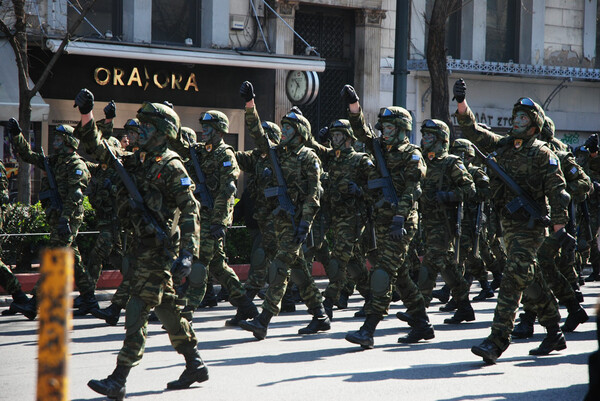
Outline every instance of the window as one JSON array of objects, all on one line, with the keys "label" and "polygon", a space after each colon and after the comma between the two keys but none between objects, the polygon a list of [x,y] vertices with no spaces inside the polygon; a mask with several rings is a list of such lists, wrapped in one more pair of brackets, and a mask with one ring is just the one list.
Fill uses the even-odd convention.
[{"label": "window", "polygon": [[518,61],[518,35],[520,4],[520,0],[487,0],[486,35],[486,61],[503,62]]},{"label": "window", "polygon": [[[450,56],[454,59],[460,59],[461,26],[461,21],[462,15],[460,7],[459,5],[457,10],[450,10],[451,12],[448,16],[446,22],[446,34],[445,41],[446,55]],[[435,0],[426,0],[426,21],[425,40],[427,44],[429,33],[429,24],[431,20],[431,17]]]},{"label": "window", "polygon": [[[158,44],[200,46],[200,23],[201,19],[200,10],[200,0],[152,0],[152,43]],[[191,43],[185,39],[192,39]]]},{"label": "window", "polygon": [[[86,19],[79,26],[75,32],[75,36],[90,38],[105,39],[119,38],[122,34],[122,28],[123,0],[105,0],[101,1],[97,1],[92,8],[86,15]],[[81,10],[86,8],[91,0],[80,0],[77,2],[68,0],[68,13],[67,15],[69,27],[78,19]]]}]

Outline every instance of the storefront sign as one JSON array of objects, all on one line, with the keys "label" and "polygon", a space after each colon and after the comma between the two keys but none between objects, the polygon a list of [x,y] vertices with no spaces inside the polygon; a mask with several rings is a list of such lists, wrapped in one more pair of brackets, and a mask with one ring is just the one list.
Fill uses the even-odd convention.
[{"label": "storefront sign", "polygon": [[[473,111],[476,121],[479,123],[485,124],[493,128],[495,127],[504,128],[511,128],[513,121],[511,116],[510,111],[505,114],[500,111],[474,110]],[[452,121],[454,125],[459,125],[455,115],[452,115]]]},{"label": "storefront sign", "polygon": [[199,91],[194,71],[186,74],[161,70],[155,72],[149,71],[147,67],[138,67],[136,66],[129,69],[118,67],[95,67],[93,79],[99,86],[114,86],[139,87],[145,90],[150,86],[160,89],[167,89],[185,91]]}]

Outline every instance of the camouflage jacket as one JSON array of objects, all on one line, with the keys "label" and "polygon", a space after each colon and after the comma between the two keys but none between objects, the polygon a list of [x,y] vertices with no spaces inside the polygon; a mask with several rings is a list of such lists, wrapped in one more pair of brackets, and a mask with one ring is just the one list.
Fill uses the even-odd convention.
[{"label": "camouflage jacket", "polygon": [[[568,220],[567,211],[568,202],[565,196],[566,183],[557,157],[545,143],[533,138],[523,141],[501,136],[481,127],[476,123],[474,114],[469,108],[465,115],[455,114],[462,129],[464,136],[478,146],[484,152],[498,152],[497,162],[506,172],[525,191],[530,194],[539,206],[546,207],[550,206],[552,224],[566,224]],[[503,216],[510,219],[526,221],[530,218],[521,210],[512,215],[504,208],[515,196],[498,178],[491,176],[492,197]]]},{"label": "camouflage jacket", "polygon": [[[421,183],[426,173],[427,168],[423,159],[421,151],[418,147],[412,144],[407,139],[404,143],[389,149],[384,149],[383,154],[386,162],[387,168],[392,178],[393,183],[399,202],[395,210],[391,210],[389,203],[380,201],[375,204],[377,208],[390,210],[392,214],[406,216],[416,209],[416,202],[419,198],[421,193]],[[349,119],[354,132],[358,139],[365,144],[368,151],[372,152],[373,146],[372,141],[377,137],[367,125],[362,110],[358,113],[349,113]],[[374,169],[371,173],[370,180],[382,177],[378,169]]]},{"label": "camouflage jacket", "polygon": [[464,220],[469,222],[475,224],[477,213],[477,209],[481,202],[489,202],[491,194],[490,184],[490,180],[484,169],[475,165],[471,164],[467,166],[467,170],[472,177],[475,187],[475,195],[465,203],[464,212]]},{"label": "camouflage jacket", "polygon": [[560,160],[561,166],[566,182],[566,190],[571,196],[573,202],[578,203],[582,202],[591,190],[592,188],[592,184],[591,180],[580,165],[576,162],[575,157],[570,151],[556,151],[556,154]]},{"label": "camouflage jacket", "polygon": [[[320,161],[315,152],[303,145],[292,147],[277,148],[277,153],[285,182],[287,186],[290,199],[297,208],[297,216],[311,224],[319,208],[322,191],[320,179],[321,173]],[[246,123],[252,136],[256,142],[259,150],[264,153],[268,153],[270,143],[266,134],[262,128],[260,118],[255,108],[246,108],[245,113]],[[271,186],[276,186],[277,182],[273,171]],[[276,207],[274,202],[269,202],[270,207]]]},{"label": "camouflage jacket", "polygon": [[4,220],[4,211],[9,201],[9,184],[6,170],[4,165],[0,160],[0,230],[3,226]]},{"label": "camouflage jacket", "polygon": [[235,156],[241,170],[248,174],[248,184],[245,191],[249,191],[250,195],[254,202],[254,209],[253,217],[257,220],[267,218],[271,208],[267,207],[267,199],[264,194],[264,190],[272,185],[272,167],[268,155],[257,149],[246,151],[236,151]]},{"label": "camouflage jacket", "polygon": [[[166,148],[154,153],[147,153],[138,150],[134,153],[127,153],[120,147],[109,144],[114,153],[121,156],[121,161],[134,182],[143,199],[144,203],[163,230],[168,234],[176,235],[178,228],[180,235],[180,247],[187,250],[197,257],[199,250],[199,240],[200,225],[198,204],[193,194],[194,185],[187,172],[180,157],[174,152]],[[121,184],[117,192],[118,202],[118,214],[121,222],[127,230],[132,230],[137,238],[145,243],[145,239],[155,238],[155,234],[144,221],[138,211],[132,210],[128,201],[129,195]],[[75,130],[75,134],[87,148],[93,151],[94,156],[102,163],[112,164],[111,157],[93,120],[84,126],[78,125]],[[152,246],[161,246],[157,241]],[[180,211],[178,220],[176,217],[178,209]],[[177,227],[172,225],[177,221]]]},{"label": "camouflage jacket", "polygon": [[[42,206],[45,208],[47,218],[49,223],[54,224],[61,216],[67,219],[76,218],[82,218],[84,212],[83,205],[84,192],[86,189],[90,178],[90,174],[83,158],[75,152],[66,154],[64,153],[49,155],[49,164],[54,174],[57,185],[58,192],[62,202],[62,213],[58,214],[55,210],[50,208],[50,202],[43,202]],[[33,152],[22,134],[13,137],[14,146],[22,160],[33,165],[45,171],[44,158],[41,153]],[[47,177],[43,177],[41,184],[41,192],[45,191],[49,189],[49,183]]]},{"label": "camouflage jacket", "polygon": [[91,178],[86,192],[91,205],[95,210],[98,225],[112,224],[116,224],[116,216],[117,210],[116,199],[116,195],[120,179],[114,168],[105,163],[94,163],[85,161],[91,174]]},{"label": "camouflage jacket", "polygon": [[447,213],[446,209],[452,209],[458,205],[440,205],[435,194],[439,191],[449,192],[450,191],[454,193],[458,201],[467,201],[475,197],[476,192],[473,178],[464,165],[461,158],[454,155],[447,154],[427,161],[427,173],[422,185],[423,187],[423,194],[420,202],[427,216],[438,211]]}]

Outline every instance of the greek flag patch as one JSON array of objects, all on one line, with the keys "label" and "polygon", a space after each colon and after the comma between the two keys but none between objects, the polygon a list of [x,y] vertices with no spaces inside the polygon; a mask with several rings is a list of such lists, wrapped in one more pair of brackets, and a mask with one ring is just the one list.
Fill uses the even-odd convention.
[{"label": "greek flag patch", "polygon": [[373,162],[369,159],[368,158],[367,163],[369,166],[374,166]]},{"label": "greek flag patch", "polygon": [[461,163],[458,164],[459,169],[464,170],[466,170],[464,165]]},{"label": "greek flag patch", "polygon": [[483,175],[485,176],[482,176],[482,180],[487,182],[488,180],[489,182],[489,177],[487,175]]},{"label": "greek flag patch", "polygon": [[412,160],[420,160],[420,159],[419,155],[413,154],[412,156]]},{"label": "greek flag patch", "polygon": [[190,186],[191,184],[191,179],[188,177],[183,177],[185,178],[181,178],[180,181],[182,186]]},{"label": "greek flag patch", "polygon": [[317,162],[315,162],[315,169],[319,170],[319,163]]},{"label": "greek flag patch", "polygon": [[78,169],[75,171],[76,175],[81,175],[84,173],[80,170]]},{"label": "greek flag patch", "polygon": [[224,163],[223,161],[223,166],[226,167],[230,167],[232,165],[231,161],[225,161]]},{"label": "greek flag patch", "polygon": [[574,166],[570,169],[570,173],[572,174],[575,174],[578,170],[576,166]]},{"label": "greek flag patch", "polygon": [[552,165],[557,166],[558,164],[558,160],[553,158],[550,158],[549,160],[549,164]]}]

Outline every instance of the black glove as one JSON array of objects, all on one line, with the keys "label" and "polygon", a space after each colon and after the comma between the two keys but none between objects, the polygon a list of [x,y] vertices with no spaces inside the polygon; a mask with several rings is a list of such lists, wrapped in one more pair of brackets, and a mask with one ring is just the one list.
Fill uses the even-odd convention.
[{"label": "black glove", "polygon": [[351,104],[355,103],[359,101],[359,97],[356,92],[354,88],[350,85],[345,85],[342,90],[340,94],[341,96],[347,104]]},{"label": "black glove", "polygon": [[307,238],[309,231],[310,226],[308,222],[304,220],[301,220],[297,228],[295,233],[294,240],[296,244],[301,244],[305,242]]},{"label": "black glove", "polygon": [[64,217],[60,217],[58,221],[57,228],[57,233],[62,237],[67,237],[71,235],[72,233],[69,223],[68,219]]},{"label": "black glove", "polygon": [[458,102],[456,103],[461,103],[465,100],[466,94],[466,85],[465,81],[461,78],[455,82],[455,83],[453,87],[453,99],[451,100],[455,100]]},{"label": "black glove", "polygon": [[592,134],[585,142],[584,147],[587,148],[590,153],[593,153],[598,152],[599,148],[599,138],[598,134]]},{"label": "black glove", "polygon": [[245,102],[249,102],[251,100],[255,98],[254,88],[253,87],[252,83],[248,81],[244,81],[241,86],[240,89],[240,95]]},{"label": "black glove", "polygon": [[104,110],[105,118],[108,119],[112,119],[116,117],[116,105],[113,99],[105,106]]},{"label": "black glove", "polygon": [[355,182],[351,181],[348,184],[348,193],[357,197],[362,195],[362,190]]},{"label": "black glove", "polygon": [[94,106],[94,97],[92,93],[88,90],[84,88],[80,90],[80,91],[75,98],[74,107],[78,107],[81,114],[87,114],[91,112]]},{"label": "black glove", "polygon": [[559,230],[553,233],[554,236],[563,252],[570,253],[574,251],[577,243],[576,239],[572,235],[568,233],[564,227]]},{"label": "black glove", "polygon": [[405,218],[400,215],[395,215],[392,220],[390,227],[390,236],[393,241],[400,241],[407,232],[404,226]]},{"label": "black glove", "polygon": [[173,281],[176,283],[180,282],[191,273],[193,256],[188,250],[182,249],[177,259],[174,260],[171,269],[171,273],[173,277]]},{"label": "black glove", "polygon": [[270,168],[266,167],[267,168],[264,168],[261,174],[261,176],[263,179],[267,179],[271,177],[272,175],[272,170]]},{"label": "black glove", "polygon": [[447,205],[449,204],[458,202],[456,195],[453,191],[440,191],[436,192],[436,198],[439,204],[443,205]]},{"label": "black glove", "polygon": [[17,120],[16,119],[11,117],[6,124],[6,129],[8,133],[11,137],[14,137],[20,134],[22,131]]},{"label": "black glove", "polygon": [[317,137],[317,139],[320,144],[324,144],[325,142],[329,140],[329,128],[327,125],[319,130]]},{"label": "black glove", "polygon": [[215,239],[220,239],[224,237],[226,232],[226,227],[223,225],[218,224],[214,224],[210,226],[210,232],[211,236]]}]

